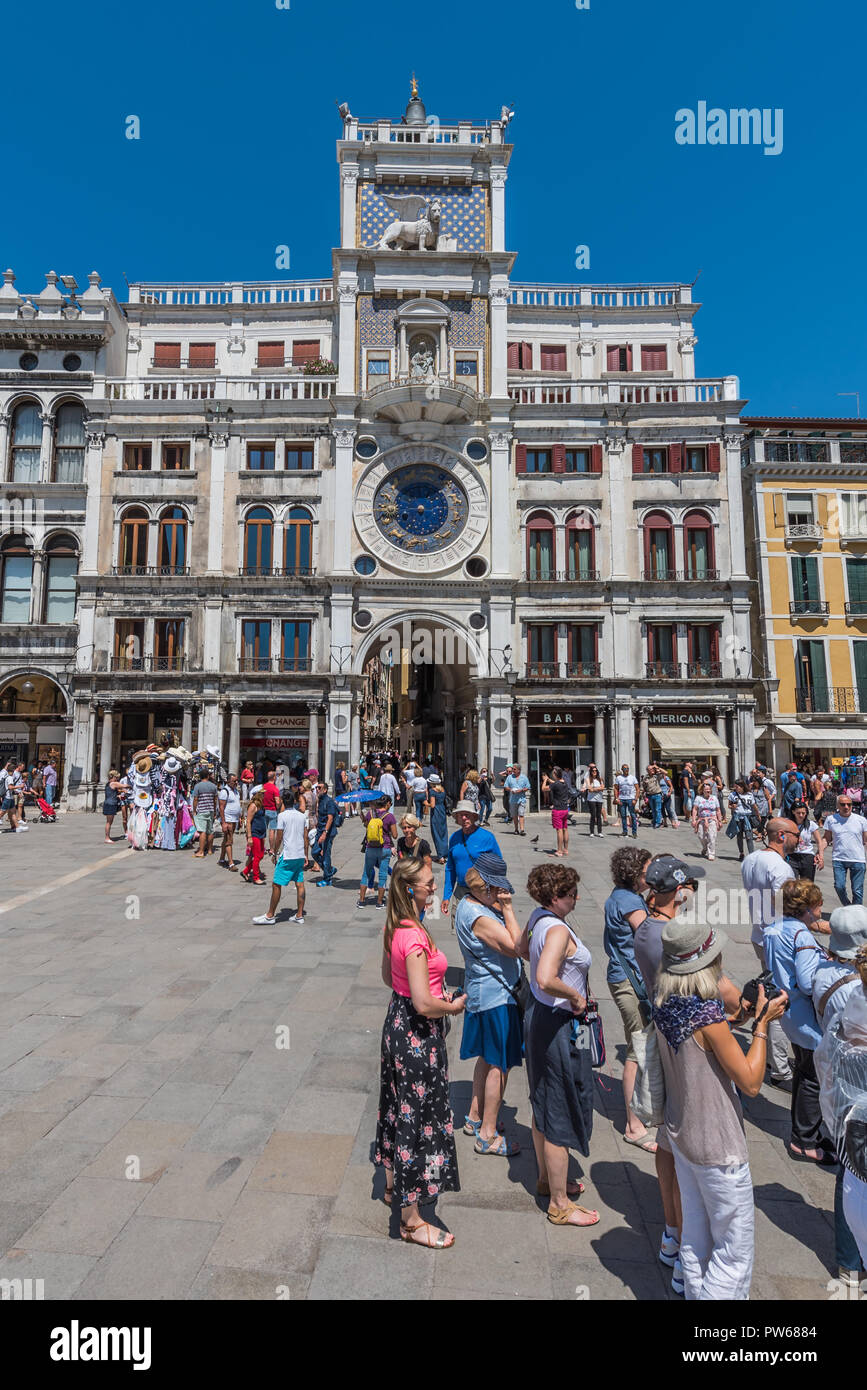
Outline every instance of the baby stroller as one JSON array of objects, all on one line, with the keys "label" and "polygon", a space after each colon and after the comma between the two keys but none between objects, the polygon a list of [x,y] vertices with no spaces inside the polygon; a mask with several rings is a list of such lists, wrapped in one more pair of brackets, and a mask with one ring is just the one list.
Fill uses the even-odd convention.
[{"label": "baby stroller", "polygon": [[53,823],[57,820],[55,808],[45,799],[37,796],[36,800],[40,811],[39,822]]}]

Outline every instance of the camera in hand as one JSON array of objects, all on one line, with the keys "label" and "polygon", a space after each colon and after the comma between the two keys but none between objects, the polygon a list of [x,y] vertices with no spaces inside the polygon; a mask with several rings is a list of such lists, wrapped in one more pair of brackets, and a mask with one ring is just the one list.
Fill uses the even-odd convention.
[{"label": "camera in hand", "polygon": [[745,983],[742,989],[742,999],[755,1008],[758,1002],[758,993],[760,987],[764,989],[766,1000],[769,1002],[784,992],[781,988],[777,987],[769,970],[765,970],[761,974]]}]

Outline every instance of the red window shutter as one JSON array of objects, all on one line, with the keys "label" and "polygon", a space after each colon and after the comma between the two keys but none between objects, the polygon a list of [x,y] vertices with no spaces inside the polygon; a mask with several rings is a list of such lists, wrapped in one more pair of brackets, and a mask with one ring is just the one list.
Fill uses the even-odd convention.
[{"label": "red window shutter", "polygon": [[302,366],[320,356],[320,340],[315,340],[293,342],[292,350],[292,366]]},{"label": "red window shutter", "polygon": [[630,344],[626,347],[627,357],[627,371],[633,371],[633,350]]},{"label": "red window shutter", "polygon": [[190,343],[189,348],[189,366],[207,369],[215,367],[215,343]]},{"label": "red window shutter", "polygon": [[667,369],[667,352],[665,347],[654,346],[650,347],[641,346],[641,371],[663,371]]},{"label": "red window shutter", "polygon": [[513,369],[520,369],[520,354],[521,344],[517,342],[510,342],[507,346],[507,367]]},{"label": "red window shutter", "polygon": [[541,370],[546,371],[566,371],[566,346],[556,346],[544,345],[540,348]]},{"label": "red window shutter", "polygon": [[266,367],[279,366],[284,366],[284,342],[258,342],[257,365]]},{"label": "red window shutter", "polygon": [[526,445],[518,444],[516,447],[516,470],[518,474],[526,474],[526,456],[527,450]]},{"label": "red window shutter", "polygon": [[636,443],[633,446],[633,462],[632,467],[633,475],[641,475],[644,470],[644,449],[642,444]]},{"label": "red window shutter", "polygon": [[607,371],[619,371],[620,347],[608,347],[607,352]]},{"label": "red window shutter", "polygon": [[533,348],[532,343],[525,342],[520,344],[520,368],[527,370],[532,370],[533,360]]},{"label": "red window shutter", "polygon": [[602,474],[602,444],[594,444],[591,449],[591,474]]},{"label": "red window shutter", "polygon": [[711,660],[715,663],[719,663],[719,648],[720,630],[718,626],[714,626],[711,631]]},{"label": "red window shutter", "polygon": [[670,445],[668,450],[669,458],[669,473],[678,473],[682,471],[682,460],[683,446],[678,443]]},{"label": "red window shutter", "polygon": [[560,444],[555,444],[552,449],[552,469],[553,473],[565,473],[565,446]]},{"label": "red window shutter", "polygon": [[708,447],[707,453],[708,471],[719,473],[721,468],[720,457],[720,445],[717,443],[711,443]]},{"label": "red window shutter", "polygon": [[181,343],[154,343],[154,366],[163,367],[179,367],[181,359]]}]

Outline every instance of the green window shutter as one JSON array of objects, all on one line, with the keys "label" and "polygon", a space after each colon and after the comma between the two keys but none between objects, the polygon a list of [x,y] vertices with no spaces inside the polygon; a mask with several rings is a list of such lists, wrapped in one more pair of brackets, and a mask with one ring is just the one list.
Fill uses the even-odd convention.
[{"label": "green window shutter", "polygon": [[849,597],[850,601],[855,602],[867,603],[867,559],[860,558],[856,559],[847,559],[846,564]]},{"label": "green window shutter", "polygon": [[828,690],[825,655],[825,645],[823,641],[812,640],[805,644],[809,648],[810,656],[810,666],[812,674],[812,686],[816,699],[816,709],[821,710],[827,710]]},{"label": "green window shutter", "polygon": [[855,683],[859,699],[859,708],[862,713],[867,712],[867,640],[856,640],[853,644]]}]

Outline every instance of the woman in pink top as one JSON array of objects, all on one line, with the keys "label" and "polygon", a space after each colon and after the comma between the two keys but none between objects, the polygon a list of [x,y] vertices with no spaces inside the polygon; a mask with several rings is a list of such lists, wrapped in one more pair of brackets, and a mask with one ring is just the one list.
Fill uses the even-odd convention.
[{"label": "woman in pink top", "polygon": [[436,947],[419,917],[433,897],[435,882],[430,866],[412,856],[397,863],[392,873],[384,935],[382,978],[393,991],[382,1034],[381,1055],[381,1090],[374,1159],[386,1172],[385,1202],[390,1205],[396,1192],[401,1208],[401,1239],[432,1248],[449,1248],[454,1242],[453,1234],[423,1221],[418,1204],[433,1202],[443,1192],[460,1190],[449,1095],[445,1018],[464,1012],[466,995],[451,997],[442,990],[448,959]]}]

